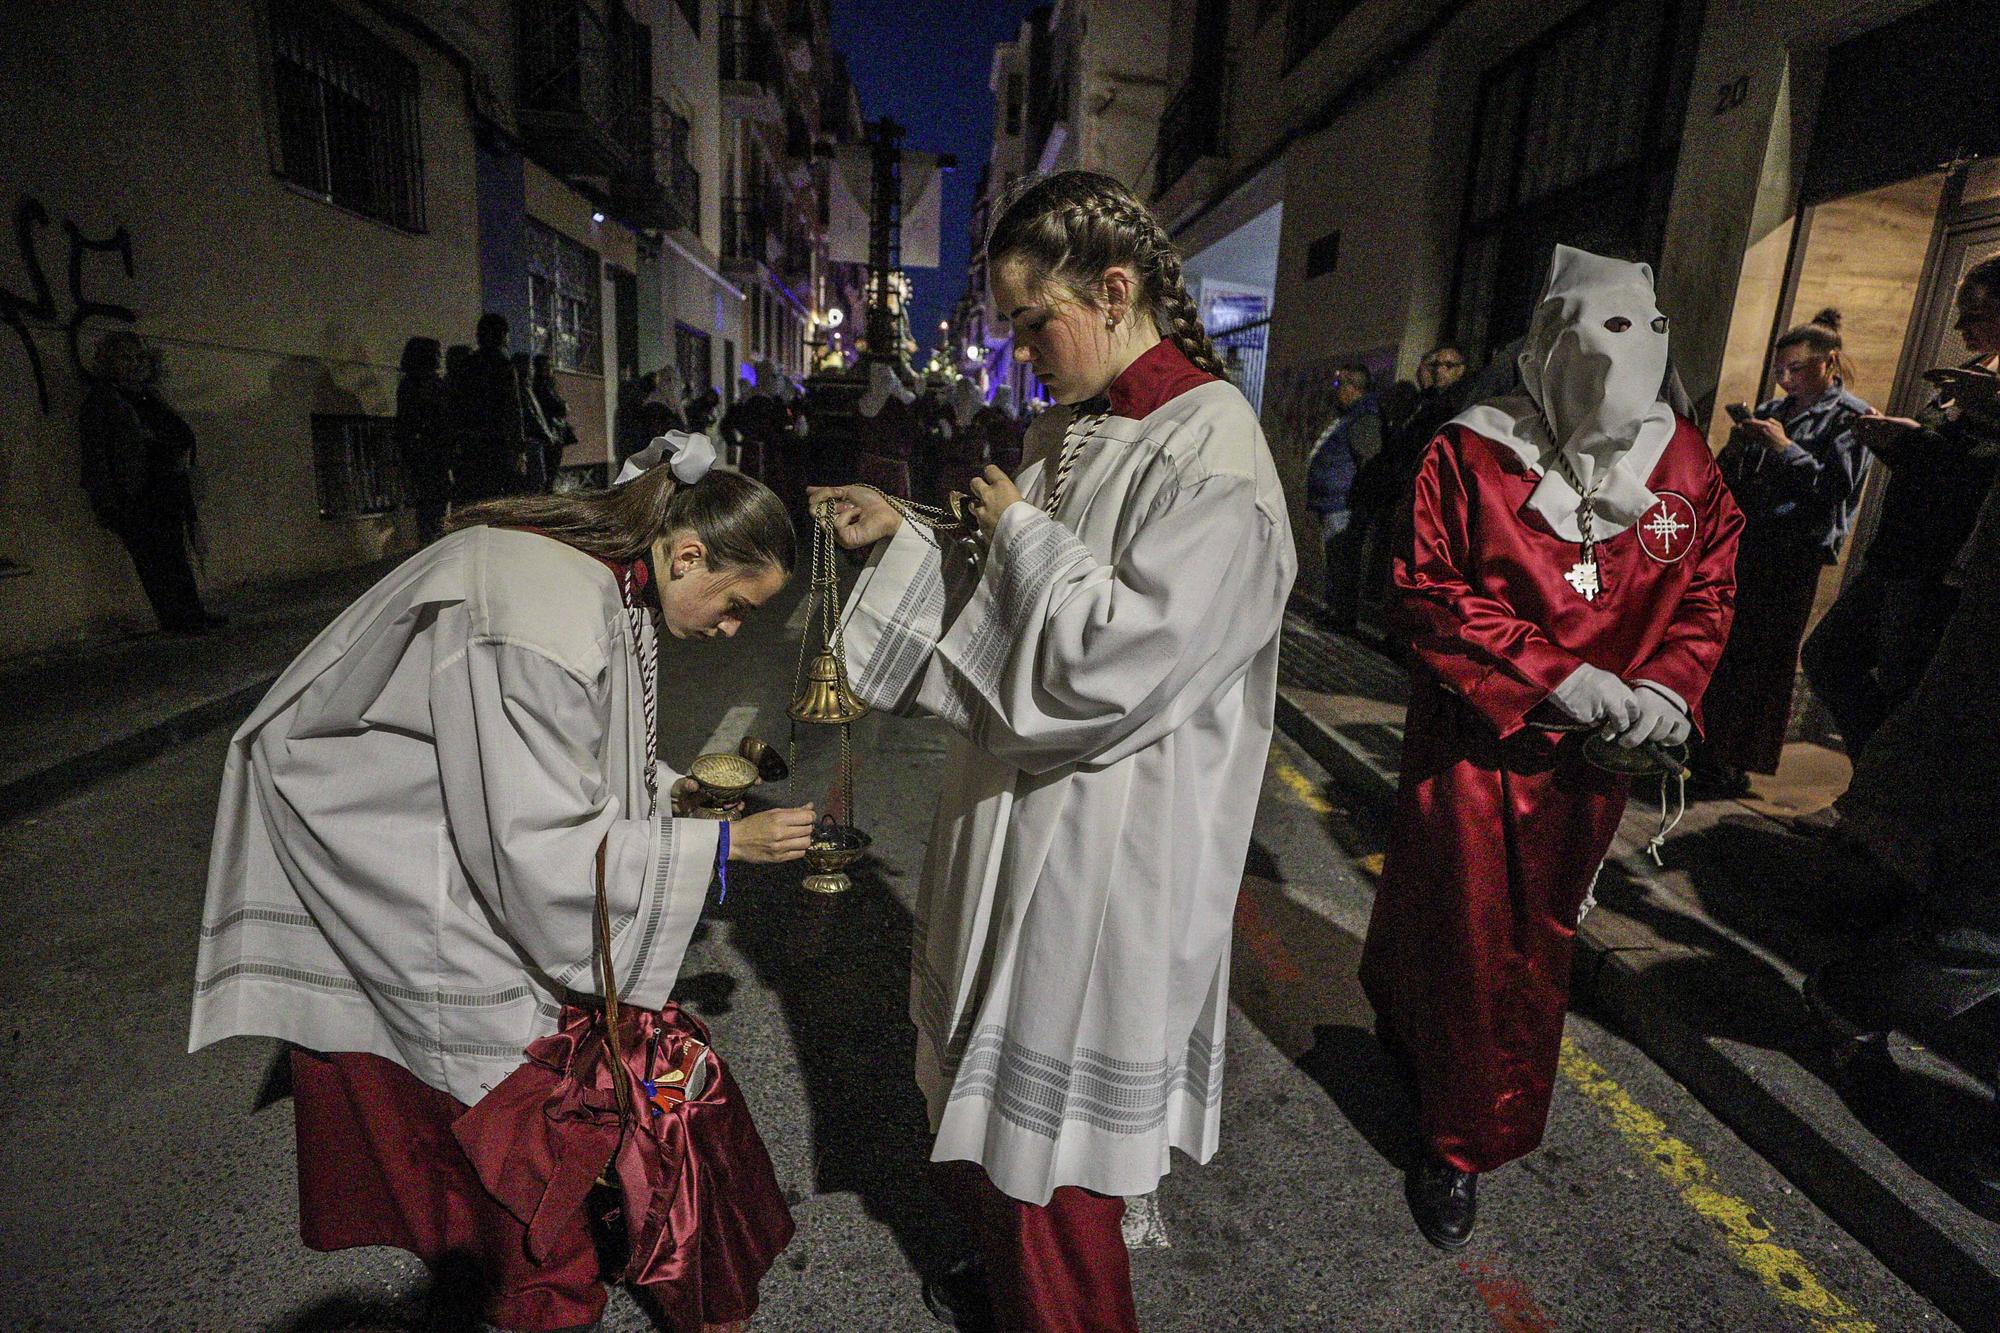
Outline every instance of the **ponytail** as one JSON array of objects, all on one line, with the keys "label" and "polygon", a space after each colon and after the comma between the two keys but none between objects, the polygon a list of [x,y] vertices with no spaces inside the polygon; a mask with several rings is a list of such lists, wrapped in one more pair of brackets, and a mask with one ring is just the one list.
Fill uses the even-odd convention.
[{"label": "ponytail", "polygon": [[988,269],[1009,258],[1025,261],[1037,281],[1059,283],[1093,309],[1099,302],[1099,283],[1106,268],[1130,264],[1139,278],[1139,307],[1154,320],[1157,330],[1196,367],[1219,378],[1227,378],[1227,368],[1208,337],[1184,281],[1182,257],[1155,216],[1126,186],[1106,174],[1084,171],[1065,171],[1022,183],[1004,205],[987,239],[986,258]]},{"label": "ponytail", "polygon": [[739,472],[714,467],[696,483],[681,483],[664,463],[651,468],[628,483],[598,492],[501,497],[453,511],[447,531],[478,525],[533,528],[592,555],[612,561],[632,561],[646,554],[655,538],[682,530],[692,531],[708,550],[711,567],[733,569],[772,565],[791,573],[797,560],[797,535],[783,503],[767,486]]}]

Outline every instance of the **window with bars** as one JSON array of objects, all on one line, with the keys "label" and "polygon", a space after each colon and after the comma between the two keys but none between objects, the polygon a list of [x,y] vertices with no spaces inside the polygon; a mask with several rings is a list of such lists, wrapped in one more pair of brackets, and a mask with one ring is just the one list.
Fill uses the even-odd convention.
[{"label": "window with bars", "polygon": [[1633,259],[1655,259],[1662,241],[1699,16],[1700,0],[1622,0],[1582,12],[1486,72],[1482,80],[1472,148],[1452,322],[1470,353],[1487,354],[1525,330],[1552,246],[1558,242]]},{"label": "window with bars", "polygon": [[415,65],[382,39],[323,0],[269,0],[277,175],[295,186],[354,212],[413,232],[425,229],[423,161],[418,113],[419,80]]},{"label": "window with bars", "polygon": [[574,372],[603,374],[602,297],[599,256],[567,236],[530,217],[523,223],[529,290],[530,333],[535,351],[549,354],[553,368]]},{"label": "window with bars", "polygon": [[405,503],[404,482],[395,436],[395,418],[353,414],[312,414],[311,425],[319,513],[323,519],[342,519],[393,512]]}]

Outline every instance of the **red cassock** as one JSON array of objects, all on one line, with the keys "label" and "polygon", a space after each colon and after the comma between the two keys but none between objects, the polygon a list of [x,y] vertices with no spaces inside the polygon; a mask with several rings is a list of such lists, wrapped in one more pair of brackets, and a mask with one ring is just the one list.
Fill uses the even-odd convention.
[{"label": "red cassock", "polygon": [[1630,528],[1595,545],[1603,591],[1587,602],[1563,578],[1581,556],[1579,544],[1560,539],[1526,503],[1539,480],[1512,451],[1461,426],[1451,425],[1431,443],[1414,490],[1413,528],[1396,557],[1397,617],[1416,656],[1396,817],[1360,970],[1381,1029],[1407,1052],[1418,1083],[1421,1131],[1439,1157],[1460,1170],[1488,1171],[1533,1150],[1542,1139],[1558,1060],[1577,917],[1623,814],[1630,783],[1583,760],[1579,737],[1546,731],[1526,720],[1580,663],[1663,685],[1689,703],[1700,726],[1700,699],[1725,643],[1733,611],[1733,567],[1741,517],[1700,434],[1682,420],[1647,481],[1659,501]]}]

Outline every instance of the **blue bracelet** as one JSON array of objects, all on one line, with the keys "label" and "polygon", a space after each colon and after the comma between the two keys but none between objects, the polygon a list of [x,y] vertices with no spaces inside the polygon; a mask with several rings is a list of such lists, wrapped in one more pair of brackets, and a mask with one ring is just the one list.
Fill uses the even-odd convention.
[{"label": "blue bracelet", "polygon": [[729,857],[731,821],[725,820],[720,822],[718,857],[718,875],[720,886],[718,903],[726,901],[727,889],[727,865]]}]

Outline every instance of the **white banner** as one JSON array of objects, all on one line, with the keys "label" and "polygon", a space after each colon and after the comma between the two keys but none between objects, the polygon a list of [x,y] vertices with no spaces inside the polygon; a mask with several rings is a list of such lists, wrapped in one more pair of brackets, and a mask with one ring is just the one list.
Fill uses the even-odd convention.
[{"label": "white banner", "polygon": [[[869,259],[870,205],[873,195],[871,150],[866,144],[841,146],[829,174],[828,256],[833,262],[866,263]],[[935,268],[941,261],[943,171],[938,167],[936,154],[905,151],[902,155],[903,208],[900,257],[904,268]]]}]

